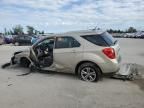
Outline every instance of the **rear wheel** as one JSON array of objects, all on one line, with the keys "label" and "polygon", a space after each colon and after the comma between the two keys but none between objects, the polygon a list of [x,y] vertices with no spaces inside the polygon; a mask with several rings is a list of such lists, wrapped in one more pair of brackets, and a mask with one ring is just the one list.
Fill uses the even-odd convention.
[{"label": "rear wheel", "polygon": [[101,75],[101,69],[100,71],[99,67],[92,63],[86,62],[88,63],[84,63],[79,66],[78,70],[78,74],[80,78],[81,79],[85,81],[94,82],[94,81],[98,81]]}]

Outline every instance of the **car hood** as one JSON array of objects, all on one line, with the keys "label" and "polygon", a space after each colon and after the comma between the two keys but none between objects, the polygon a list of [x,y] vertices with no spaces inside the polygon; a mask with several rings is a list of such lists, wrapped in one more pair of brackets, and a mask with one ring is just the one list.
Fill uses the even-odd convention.
[{"label": "car hood", "polygon": [[26,49],[18,51],[15,52],[14,55],[21,53],[29,53],[30,52],[30,48],[26,48]]}]

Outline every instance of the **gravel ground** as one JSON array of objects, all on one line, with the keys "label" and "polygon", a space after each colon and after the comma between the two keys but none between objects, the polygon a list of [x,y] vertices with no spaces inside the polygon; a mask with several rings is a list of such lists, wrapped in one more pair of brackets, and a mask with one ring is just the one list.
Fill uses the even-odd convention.
[{"label": "gravel ground", "polygon": [[[89,108],[144,108],[144,80],[142,79],[137,80],[133,81],[124,81],[107,78],[103,78],[102,80],[97,83],[84,82],[78,79],[75,75],[58,73],[33,73],[29,75],[25,76],[16,76],[23,73],[28,72],[28,69],[21,68],[16,66],[17,67],[12,67],[5,69],[0,69],[0,107],[3,108]],[[121,51],[123,58],[123,63],[136,63],[141,74],[144,74],[144,64],[143,66],[144,58],[144,52],[143,48],[144,44],[144,40],[134,39],[119,39],[121,47]],[[14,51],[27,48],[28,47],[22,46],[17,46],[2,45],[0,48],[0,66],[8,61],[9,61],[11,56]]]}]

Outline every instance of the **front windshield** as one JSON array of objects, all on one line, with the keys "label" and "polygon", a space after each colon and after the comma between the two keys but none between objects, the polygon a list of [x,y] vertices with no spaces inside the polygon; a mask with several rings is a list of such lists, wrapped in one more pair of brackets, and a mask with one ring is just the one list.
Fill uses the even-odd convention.
[{"label": "front windshield", "polygon": [[46,38],[48,39],[41,40],[35,43],[37,44],[34,44],[34,48],[39,47],[41,47],[43,49],[45,47],[53,48],[54,42],[54,38]]}]

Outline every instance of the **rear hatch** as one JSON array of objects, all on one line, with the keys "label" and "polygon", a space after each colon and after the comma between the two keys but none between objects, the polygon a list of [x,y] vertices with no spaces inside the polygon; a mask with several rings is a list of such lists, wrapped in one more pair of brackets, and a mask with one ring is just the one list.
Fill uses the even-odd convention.
[{"label": "rear hatch", "polygon": [[116,39],[111,36],[113,35],[108,34],[110,33],[105,32],[101,34],[92,35],[88,35],[82,36],[83,38],[96,45],[104,47],[108,47],[113,48],[115,52],[115,58],[116,56],[115,60],[116,58],[119,63],[121,61],[120,52],[120,47],[117,40]]},{"label": "rear hatch", "polygon": [[117,39],[116,41],[116,39],[112,37],[113,36],[106,32],[101,35],[104,40],[105,40],[108,45],[109,46],[115,50],[116,59],[117,59],[119,63],[121,60],[120,51],[120,47],[118,41]]}]

